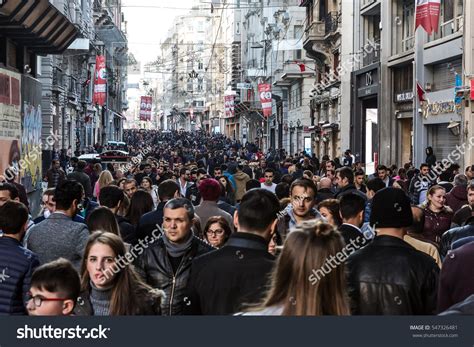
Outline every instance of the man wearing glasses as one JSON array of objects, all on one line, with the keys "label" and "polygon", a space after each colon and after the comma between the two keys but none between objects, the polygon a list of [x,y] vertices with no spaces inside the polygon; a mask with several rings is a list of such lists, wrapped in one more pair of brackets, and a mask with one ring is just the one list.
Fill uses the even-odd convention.
[{"label": "man wearing glasses", "polygon": [[3,236],[0,239],[0,288],[0,315],[26,315],[24,298],[29,289],[31,278],[33,271],[39,264],[37,256],[32,252],[26,249],[20,244],[28,224],[28,210],[24,204],[11,200],[4,203],[0,211],[0,228],[3,232]]},{"label": "man wearing glasses", "polygon": [[275,194],[276,185],[277,184],[273,183],[274,175],[273,171],[274,170],[266,168],[268,169],[265,169],[264,176],[265,181],[262,183],[261,184],[261,188],[265,189]]}]

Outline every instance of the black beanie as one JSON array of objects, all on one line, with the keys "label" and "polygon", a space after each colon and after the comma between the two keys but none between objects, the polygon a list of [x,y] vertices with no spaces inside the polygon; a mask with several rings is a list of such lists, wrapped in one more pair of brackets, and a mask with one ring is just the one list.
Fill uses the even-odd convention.
[{"label": "black beanie", "polygon": [[413,217],[410,202],[410,200],[403,190],[390,187],[389,188],[385,188],[378,191],[373,198],[372,202],[370,220],[370,225],[381,228],[399,228],[408,227],[413,224]]}]

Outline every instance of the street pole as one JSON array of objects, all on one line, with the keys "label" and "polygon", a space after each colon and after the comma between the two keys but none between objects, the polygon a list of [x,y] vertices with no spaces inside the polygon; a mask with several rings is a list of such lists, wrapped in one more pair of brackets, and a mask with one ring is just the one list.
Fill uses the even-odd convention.
[{"label": "street pole", "polygon": [[420,111],[422,106],[418,96],[417,83],[418,83],[423,87],[425,83],[424,62],[423,63],[424,49],[424,44],[426,36],[426,32],[421,29],[415,30],[414,44],[415,48],[414,65],[414,81],[413,85],[414,93],[413,124],[413,165],[418,168],[424,161],[425,154],[424,150],[426,143],[426,133],[423,122],[423,117]]}]

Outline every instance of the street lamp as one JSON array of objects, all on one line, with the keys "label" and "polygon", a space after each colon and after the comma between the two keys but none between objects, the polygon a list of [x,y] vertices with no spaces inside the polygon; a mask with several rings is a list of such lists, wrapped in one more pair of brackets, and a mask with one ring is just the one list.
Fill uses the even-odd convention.
[{"label": "street lamp", "polygon": [[451,121],[447,127],[451,133],[455,136],[459,136],[460,134],[460,123],[456,121]]},{"label": "street lamp", "polygon": [[299,119],[297,119],[297,127],[299,128],[301,125],[301,120]]}]

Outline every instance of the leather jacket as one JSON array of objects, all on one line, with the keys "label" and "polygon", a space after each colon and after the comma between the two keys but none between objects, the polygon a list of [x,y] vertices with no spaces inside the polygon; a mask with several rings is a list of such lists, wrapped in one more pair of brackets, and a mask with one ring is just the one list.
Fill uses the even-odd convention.
[{"label": "leather jacket", "polygon": [[214,248],[203,241],[194,236],[192,244],[183,256],[175,274],[162,237],[161,237],[138,257],[134,263],[135,269],[145,282],[152,287],[163,290],[165,294],[165,298],[161,304],[161,311],[162,315],[178,315],[183,314],[183,309],[185,304],[186,294],[185,294],[190,272],[191,264],[193,259],[214,249]]},{"label": "leather jacket", "polygon": [[391,236],[382,235],[375,237],[371,243],[349,256],[347,261],[349,294],[352,302],[352,314],[357,315],[431,315],[435,313],[436,309],[439,268],[431,257],[417,250],[401,239]]}]

